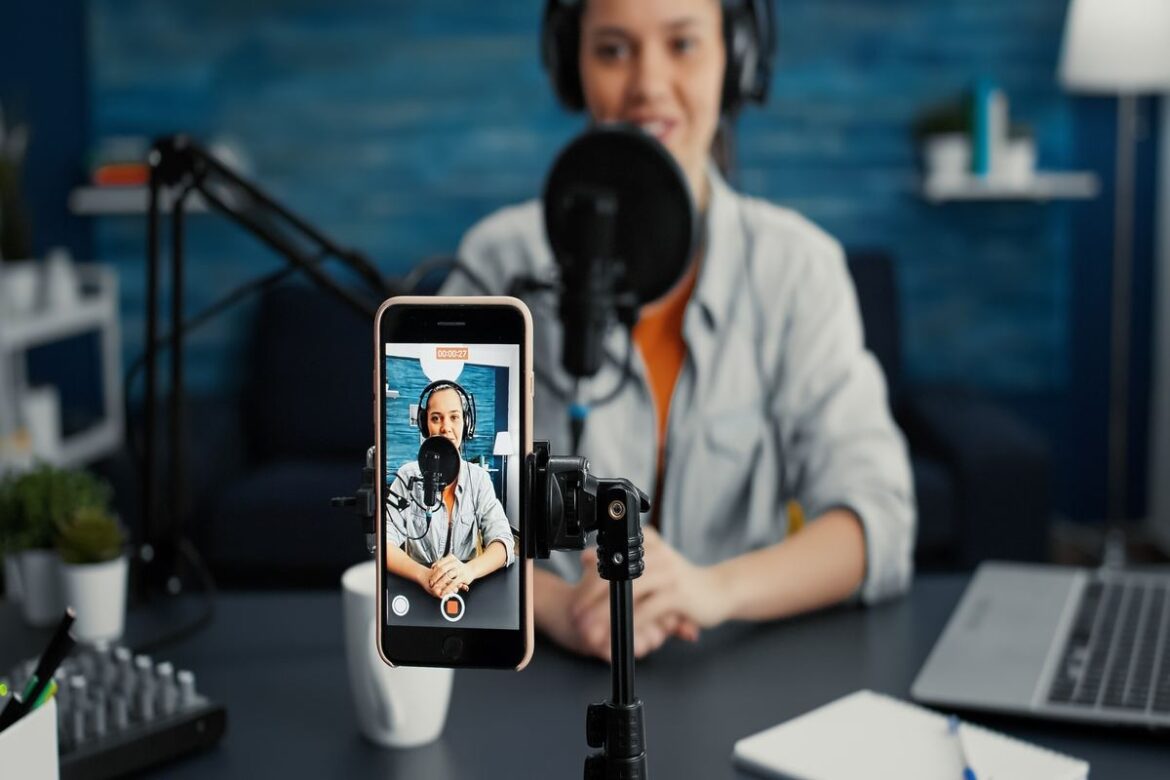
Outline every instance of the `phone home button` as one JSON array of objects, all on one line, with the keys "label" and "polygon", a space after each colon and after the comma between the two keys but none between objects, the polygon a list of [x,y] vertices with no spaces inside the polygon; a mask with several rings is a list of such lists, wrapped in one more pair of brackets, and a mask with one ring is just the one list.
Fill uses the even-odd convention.
[{"label": "phone home button", "polygon": [[444,641],[442,645],[442,653],[445,658],[452,661],[457,660],[462,656],[464,642],[461,638],[454,636],[449,636]]}]

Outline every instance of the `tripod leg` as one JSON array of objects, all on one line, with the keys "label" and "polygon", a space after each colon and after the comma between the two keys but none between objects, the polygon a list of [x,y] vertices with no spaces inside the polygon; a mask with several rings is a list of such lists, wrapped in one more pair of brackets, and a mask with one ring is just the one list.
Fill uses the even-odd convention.
[{"label": "tripod leg", "polygon": [[590,746],[602,748],[601,752],[589,756],[586,761],[584,777],[588,780],[645,780],[647,773],[642,702],[634,696],[634,675],[632,582],[628,580],[610,580],[612,676],[612,697],[610,701],[590,705],[587,712],[587,741]]}]

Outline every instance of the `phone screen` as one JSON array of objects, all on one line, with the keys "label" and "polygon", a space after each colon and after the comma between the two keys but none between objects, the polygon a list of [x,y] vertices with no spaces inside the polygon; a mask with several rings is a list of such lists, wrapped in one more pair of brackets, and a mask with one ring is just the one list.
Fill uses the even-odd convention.
[{"label": "phone screen", "polygon": [[381,598],[384,654],[395,663],[461,663],[478,666],[516,666],[526,650],[526,570],[521,540],[524,507],[521,500],[522,468],[528,437],[528,380],[525,318],[514,306],[453,306],[435,305],[389,306],[382,320],[380,350],[380,525],[383,573]]}]

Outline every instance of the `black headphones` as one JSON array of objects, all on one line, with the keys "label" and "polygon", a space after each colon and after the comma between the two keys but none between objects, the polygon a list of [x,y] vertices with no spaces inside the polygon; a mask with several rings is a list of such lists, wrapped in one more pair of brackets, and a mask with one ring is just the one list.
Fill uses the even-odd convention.
[{"label": "black headphones", "polygon": [[417,412],[417,423],[418,429],[423,438],[427,438],[427,405],[432,394],[440,390],[449,389],[455,390],[461,398],[463,415],[463,433],[461,441],[466,441],[474,438],[475,430],[475,406],[473,396],[459,384],[448,380],[437,380],[426,386],[420,394]]},{"label": "black headphones", "polygon": [[[727,61],[722,97],[721,112],[732,117],[748,102],[761,104],[765,101],[771,77],[771,63],[775,50],[775,33],[771,0],[721,0],[723,11],[723,30]],[[555,93],[566,108],[575,111],[584,110],[585,102],[579,71],[580,25],[583,0],[548,0],[542,21],[541,44],[542,63],[550,75]]]}]

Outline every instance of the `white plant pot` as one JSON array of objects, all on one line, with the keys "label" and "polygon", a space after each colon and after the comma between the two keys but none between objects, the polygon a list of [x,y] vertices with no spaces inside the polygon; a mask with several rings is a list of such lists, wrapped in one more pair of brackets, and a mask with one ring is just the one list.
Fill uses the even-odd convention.
[{"label": "white plant pot", "polygon": [[18,556],[14,553],[6,553],[3,558],[4,590],[6,599],[13,603],[19,604],[22,600],[23,591],[20,576],[20,569]]},{"label": "white plant pot", "polygon": [[20,577],[23,597],[22,609],[26,622],[35,627],[46,627],[54,625],[61,617],[65,606],[61,597],[59,573],[60,560],[58,554],[52,550],[36,549],[22,551],[18,556],[20,563]]},{"label": "white plant pot", "polygon": [[98,564],[74,564],[60,563],[60,576],[65,604],[74,608],[76,615],[73,631],[78,640],[88,642],[100,640],[116,640],[123,635],[126,606],[128,560],[124,555],[116,559]]}]

